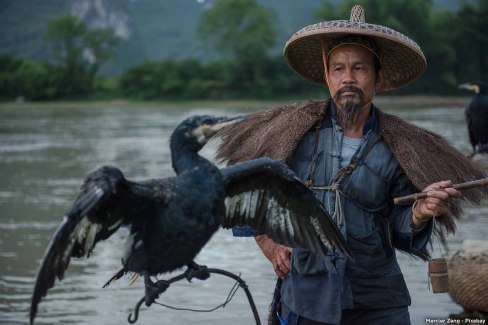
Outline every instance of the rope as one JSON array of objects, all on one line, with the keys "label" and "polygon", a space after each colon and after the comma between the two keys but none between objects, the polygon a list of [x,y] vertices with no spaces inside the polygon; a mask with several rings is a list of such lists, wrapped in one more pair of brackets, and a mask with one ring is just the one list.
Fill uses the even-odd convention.
[{"label": "rope", "polygon": [[220,308],[224,308],[233,298],[235,294],[239,288],[239,283],[240,282],[236,281],[229,293],[226,300],[221,304],[213,308],[209,309],[200,309],[184,308],[176,307],[169,305],[157,302],[153,303],[170,309],[181,311],[202,312],[211,312],[216,310]]},{"label": "rope", "polygon": [[313,186],[312,189],[320,190],[333,191],[335,192],[335,202],[334,211],[332,217],[336,224],[338,225],[342,224],[342,222],[344,218],[344,214],[342,206],[341,197],[341,195],[344,195],[342,191],[341,192],[339,187],[342,179],[341,177],[341,179],[335,182],[329,186]]}]

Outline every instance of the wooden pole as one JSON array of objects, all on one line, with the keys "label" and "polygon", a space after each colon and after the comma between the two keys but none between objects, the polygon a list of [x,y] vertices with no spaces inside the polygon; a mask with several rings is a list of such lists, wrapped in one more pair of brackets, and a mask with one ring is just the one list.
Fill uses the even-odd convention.
[{"label": "wooden pole", "polygon": [[[426,198],[428,192],[419,192],[421,193],[416,193],[400,197],[394,198],[394,204],[398,205],[403,204],[414,202],[414,201]],[[483,178],[485,179],[481,179],[477,180],[453,185],[452,188],[456,189],[457,190],[462,190],[476,187],[487,186],[488,184],[488,178]],[[443,191],[443,189],[436,189],[436,191]]]}]

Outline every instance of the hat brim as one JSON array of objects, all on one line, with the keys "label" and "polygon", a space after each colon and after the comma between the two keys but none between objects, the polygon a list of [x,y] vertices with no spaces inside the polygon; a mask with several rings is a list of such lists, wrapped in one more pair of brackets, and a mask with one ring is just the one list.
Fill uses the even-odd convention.
[{"label": "hat brim", "polygon": [[426,69],[426,59],[419,46],[412,40],[406,36],[392,29],[380,25],[344,20],[336,20],[308,26],[294,34],[287,42],[284,49],[284,56],[287,63],[295,72],[314,83],[325,84],[322,50],[322,41],[326,49],[331,49],[337,44],[338,40],[346,35],[361,35],[374,39],[378,48],[384,79],[382,85],[378,91],[385,91],[405,86],[416,80]]}]

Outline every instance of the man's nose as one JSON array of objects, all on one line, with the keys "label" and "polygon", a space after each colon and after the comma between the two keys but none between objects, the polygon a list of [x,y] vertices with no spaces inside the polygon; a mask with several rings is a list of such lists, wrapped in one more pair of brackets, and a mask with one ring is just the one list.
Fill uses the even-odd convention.
[{"label": "man's nose", "polygon": [[344,77],[342,83],[345,84],[354,84],[356,81],[354,71],[351,69],[346,69]]}]

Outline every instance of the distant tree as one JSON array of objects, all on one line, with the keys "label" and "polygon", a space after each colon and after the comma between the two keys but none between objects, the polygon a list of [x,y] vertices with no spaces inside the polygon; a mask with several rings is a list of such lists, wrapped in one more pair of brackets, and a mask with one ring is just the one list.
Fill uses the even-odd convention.
[{"label": "distant tree", "polygon": [[251,88],[259,89],[258,83],[263,80],[263,71],[262,62],[268,59],[268,51],[274,47],[277,34],[273,24],[274,12],[259,5],[256,0],[215,0],[211,7],[204,12],[197,27],[197,35],[203,40],[207,41],[217,49],[227,59],[233,64],[232,82],[231,87],[240,88],[247,91]]},{"label": "distant tree", "polygon": [[61,88],[61,93],[67,95],[75,95],[84,94],[91,91],[93,88],[95,77],[101,65],[108,59],[115,54],[115,50],[121,41],[110,29],[89,29],[84,22],[73,16],[64,16],[51,19],[47,24],[45,37],[52,42],[54,51],[54,59],[59,66],[62,73]]},{"label": "distant tree", "polygon": [[28,100],[39,100],[52,99],[57,96],[57,80],[58,76],[56,67],[42,62],[38,62],[7,56],[0,56],[0,98],[10,100],[20,98]]},{"label": "distant tree", "polygon": [[204,12],[199,22],[197,29],[197,34],[204,40],[208,40],[225,56],[233,60],[245,62],[249,58],[262,57],[267,55],[268,50],[272,49],[276,41],[276,31],[273,26],[274,12],[259,5],[256,0],[216,0],[211,7]]},{"label": "distant tree", "polygon": [[[478,81],[488,81],[488,7],[488,1],[484,0],[479,0],[474,4],[465,3],[450,21],[446,21],[444,27],[450,30],[450,40],[456,50],[456,58],[455,71],[458,82]],[[448,28],[452,26],[456,26],[456,28]]]},{"label": "distant tree", "polygon": [[1,55],[0,58],[0,98],[5,99],[14,99],[17,97],[22,96],[22,92],[20,88],[21,81],[18,75],[18,72],[22,66],[25,60],[5,55]]},{"label": "distant tree", "polygon": [[162,92],[160,87],[161,81],[161,77],[159,74],[159,64],[156,62],[151,62],[147,61],[136,65],[124,71],[119,80],[120,88],[121,92],[126,96],[133,98],[146,100],[147,99],[154,99],[160,97]]},{"label": "distant tree", "polygon": [[102,64],[115,55],[117,48],[122,41],[119,37],[115,36],[114,32],[111,29],[103,28],[93,29],[88,31],[85,36],[85,42],[84,44],[86,57],[89,63],[89,71],[90,77],[94,79]]},{"label": "distant tree", "polygon": [[433,13],[433,29],[436,33],[435,47],[426,48],[429,52],[427,57],[428,61],[428,66],[431,66],[430,72],[438,76],[428,80],[438,87],[436,93],[455,93],[457,86],[457,80],[455,68],[457,57],[456,52],[457,50],[454,45],[453,38],[456,33],[455,28],[452,28],[456,12],[438,10]]},{"label": "distant tree", "polygon": [[177,61],[170,59],[166,59],[160,62],[146,62],[136,65],[125,71],[120,78],[120,90],[125,95],[132,98],[143,99],[182,99],[221,98],[225,90],[226,84],[226,64],[219,62],[213,62],[203,65],[198,61],[194,59],[188,59]]}]

